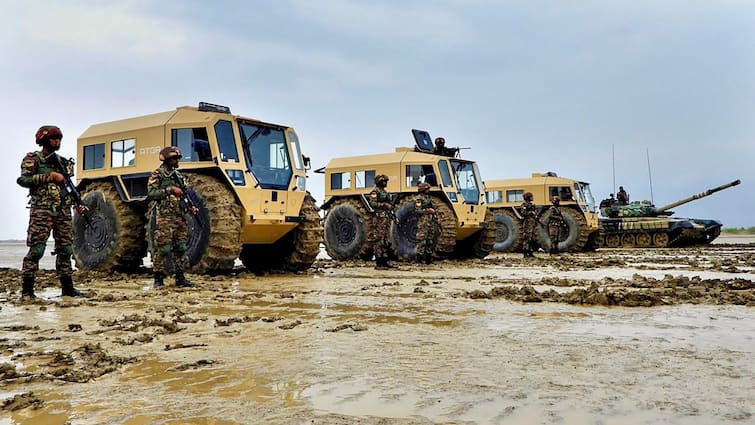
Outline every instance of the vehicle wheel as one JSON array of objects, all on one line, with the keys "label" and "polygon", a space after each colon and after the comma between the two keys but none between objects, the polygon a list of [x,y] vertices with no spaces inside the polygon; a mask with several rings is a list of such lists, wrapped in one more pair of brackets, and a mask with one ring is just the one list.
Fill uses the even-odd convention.
[{"label": "vehicle wheel", "polygon": [[640,233],[636,236],[636,242],[637,246],[642,247],[647,247],[651,245],[652,241],[652,237],[648,233],[644,232]]},{"label": "vehicle wheel", "polygon": [[338,203],[328,210],[324,220],[324,240],[326,251],[333,260],[342,260],[365,256],[372,249],[368,241],[371,225],[371,221],[367,211],[360,201],[353,199],[346,199]]},{"label": "vehicle wheel", "polygon": [[492,211],[487,210],[485,218],[485,223],[486,227],[481,230],[476,236],[472,236],[476,239],[472,246],[472,254],[476,258],[482,259],[488,256],[492,250],[496,240],[497,228],[496,224],[494,220],[494,215]]},{"label": "vehicle wheel", "polygon": [[241,207],[238,203],[233,193],[224,183],[213,177],[200,174],[184,173],[189,195],[200,210],[196,216],[187,215],[187,222],[189,229],[189,237],[187,243],[190,271],[196,273],[207,273],[227,271],[232,269],[241,249]]},{"label": "vehicle wheel", "polygon": [[659,247],[664,247],[668,246],[669,242],[669,237],[667,233],[659,232],[660,233],[655,233],[653,236],[653,242],[654,246]]},{"label": "vehicle wheel", "polygon": [[611,248],[616,248],[620,246],[621,242],[621,238],[616,234],[605,235],[605,246]]},{"label": "vehicle wheel", "polygon": [[145,218],[143,205],[126,203],[122,201],[114,185],[109,182],[94,182],[88,186],[82,196],[82,201],[89,209],[91,223],[87,223],[84,217],[75,214],[73,222],[73,254],[77,268],[84,270],[96,270],[108,272],[118,270],[132,270],[140,267],[147,250],[145,234]]},{"label": "vehicle wheel", "polygon": [[516,252],[521,249],[523,240],[523,230],[522,221],[513,214],[515,213],[502,209],[497,209],[493,211],[493,220],[495,228],[495,242],[493,246],[493,251],[506,252]]},{"label": "vehicle wheel", "polygon": [[[396,216],[399,220],[399,224],[392,224],[391,233],[392,246],[397,258],[407,261],[411,261],[415,259],[417,254],[416,249],[417,241],[416,236],[418,223],[417,216],[415,212],[415,199],[410,196],[402,199],[397,205],[395,211]],[[433,244],[437,245],[437,238]]]},{"label": "vehicle wheel", "polygon": [[621,240],[621,245],[624,247],[634,247],[635,245],[635,235],[633,234],[627,234],[629,233],[622,235]]},{"label": "vehicle wheel", "polygon": [[435,249],[435,257],[441,259],[449,258],[453,254],[456,243],[457,227],[457,221],[456,216],[450,206],[439,197],[435,195],[431,195],[432,200],[439,218],[441,229]]},{"label": "vehicle wheel", "polygon": [[319,252],[322,239],[322,228],[315,200],[307,192],[300,214],[305,219],[298,226],[272,245],[252,244],[244,244],[239,257],[243,265],[248,269],[255,272],[266,270],[302,271],[308,269],[313,263]]},{"label": "vehicle wheel", "polygon": [[[581,250],[585,245],[587,241],[587,232],[581,229],[586,226],[584,218],[580,214],[569,208],[562,207],[561,210],[564,221],[564,228],[562,228],[557,247],[558,252]],[[547,224],[544,226],[539,226],[537,234],[538,238],[538,242],[545,251],[550,251],[551,243],[547,227],[548,220],[551,214],[550,210],[546,210],[540,217],[540,221]]]}]

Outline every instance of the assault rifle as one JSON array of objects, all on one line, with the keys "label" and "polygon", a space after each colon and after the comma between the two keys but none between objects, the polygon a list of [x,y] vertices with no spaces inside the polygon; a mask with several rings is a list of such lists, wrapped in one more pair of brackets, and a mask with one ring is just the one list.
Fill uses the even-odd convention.
[{"label": "assault rifle", "polygon": [[180,188],[183,193],[179,200],[179,204],[183,210],[188,211],[193,215],[197,223],[201,227],[205,227],[201,217],[198,213],[200,209],[199,208],[189,195],[186,185],[177,179],[173,179],[176,186]]},{"label": "assault rifle", "polygon": [[[77,208],[83,211],[81,214],[84,218],[88,226],[92,224],[91,217],[91,212],[87,205],[83,203],[81,196],[76,187],[71,179],[72,173],[69,173],[69,167],[64,166],[60,155],[53,153],[54,157],[54,161],[53,165],[59,173],[63,175],[64,179],[64,187],[65,195],[71,197]],[[68,159],[67,162],[71,168],[75,163],[73,159]]]}]

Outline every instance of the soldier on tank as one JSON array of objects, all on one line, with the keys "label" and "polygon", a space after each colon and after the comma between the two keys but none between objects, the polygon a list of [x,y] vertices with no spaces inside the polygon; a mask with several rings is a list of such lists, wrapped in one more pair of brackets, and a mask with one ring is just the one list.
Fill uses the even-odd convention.
[{"label": "soldier on tank", "polygon": [[391,249],[391,243],[389,238],[391,225],[394,220],[398,225],[398,220],[395,215],[394,208],[390,195],[386,190],[389,179],[387,175],[381,174],[374,178],[375,186],[369,195],[369,203],[372,210],[372,233],[370,236],[370,240],[374,241],[373,250],[375,257],[376,264],[375,269],[397,268],[388,261],[389,250]]},{"label": "soldier on tank", "polygon": [[523,219],[522,225],[523,231],[523,242],[522,246],[524,258],[534,257],[535,237],[537,226],[539,222],[537,215],[537,208],[533,201],[533,194],[527,191],[524,195],[524,201],[519,208]]},{"label": "soldier on tank", "polygon": [[197,209],[193,206],[187,212],[187,203],[181,201],[182,197],[188,196],[183,175],[178,171],[179,161],[182,156],[180,150],[173,145],[160,150],[159,158],[162,162],[159,168],[153,171],[148,181],[148,198],[150,202],[148,213],[152,240],[152,257],[154,276],[154,288],[164,287],[164,277],[169,273],[167,259],[172,257],[172,261],[175,274],[175,285],[181,287],[192,287],[193,283],[185,278],[184,271],[188,266],[187,248],[188,232],[186,213],[197,214]]},{"label": "soldier on tank", "polygon": [[[56,270],[62,289],[62,295],[75,297],[83,295],[73,286],[71,261],[72,249],[72,217],[71,213],[72,201],[71,197],[66,195],[64,188],[66,176],[73,176],[73,163],[57,155],[63,136],[61,130],[56,126],[41,126],[36,133],[35,138],[37,145],[41,146],[42,150],[29,153],[24,157],[21,166],[21,175],[17,180],[18,185],[29,189],[30,220],[27,232],[27,244],[29,250],[22,262],[22,298],[36,298],[34,291],[35,276],[39,266],[39,261],[44,254],[51,231],[55,242]],[[77,205],[77,210],[80,214],[84,213],[85,207]]]},{"label": "soldier on tank", "polygon": [[429,193],[431,186],[427,183],[421,183],[417,186],[419,195],[416,199],[415,204],[415,212],[417,216],[416,250],[418,263],[432,264],[434,252],[435,242],[438,235],[439,225],[438,216],[434,205]]},{"label": "soldier on tank", "polygon": [[623,187],[624,186],[619,186],[619,191],[617,192],[616,201],[617,199],[619,205],[628,205],[629,203],[629,196]]},{"label": "soldier on tank", "polygon": [[566,224],[559,206],[560,204],[560,196],[553,196],[552,200],[552,204],[549,208],[550,214],[547,225],[550,242],[550,254],[552,255],[558,253],[558,244],[561,238],[562,227]]}]

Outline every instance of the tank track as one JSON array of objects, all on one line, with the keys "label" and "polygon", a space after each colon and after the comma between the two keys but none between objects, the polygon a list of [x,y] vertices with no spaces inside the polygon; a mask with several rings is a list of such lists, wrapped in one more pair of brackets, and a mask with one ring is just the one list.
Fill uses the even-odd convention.
[{"label": "tank track", "polygon": [[[147,254],[146,220],[144,209],[122,201],[113,183],[101,181],[90,183],[81,197],[86,200],[89,194],[98,191],[103,195],[104,199],[113,205],[116,215],[116,227],[117,237],[113,250],[106,260],[92,269],[107,272],[118,270],[130,270],[135,269],[142,265],[143,259]],[[83,263],[74,255],[77,268],[85,269]]]},{"label": "tank track", "polygon": [[241,208],[234,195],[225,184],[213,177],[200,174],[184,173],[187,185],[192,187],[204,200],[209,213],[211,230],[209,242],[206,251],[197,264],[192,265],[189,270],[195,273],[206,273],[233,270],[234,263],[239,254],[241,247],[240,239],[241,233]]}]

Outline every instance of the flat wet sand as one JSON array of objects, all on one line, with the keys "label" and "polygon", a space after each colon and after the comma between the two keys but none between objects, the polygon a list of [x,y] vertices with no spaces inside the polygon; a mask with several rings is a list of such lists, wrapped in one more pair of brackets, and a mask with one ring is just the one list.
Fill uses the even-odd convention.
[{"label": "flat wet sand", "polygon": [[488,424],[751,424],[755,405],[755,246],[718,244],[700,248],[644,250],[610,250],[553,257],[540,253],[534,261],[524,261],[520,255],[496,254],[484,260],[446,261],[428,266],[402,264],[399,270],[375,271],[370,263],[318,261],[309,273],[257,275],[241,272],[232,276],[191,276],[198,288],[152,290],[150,275],[104,275],[76,272],[76,282],[88,295],[80,299],[63,298],[51,272],[41,272],[38,302],[19,302],[17,269],[0,270],[0,403],[0,425],[17,424]]}]

